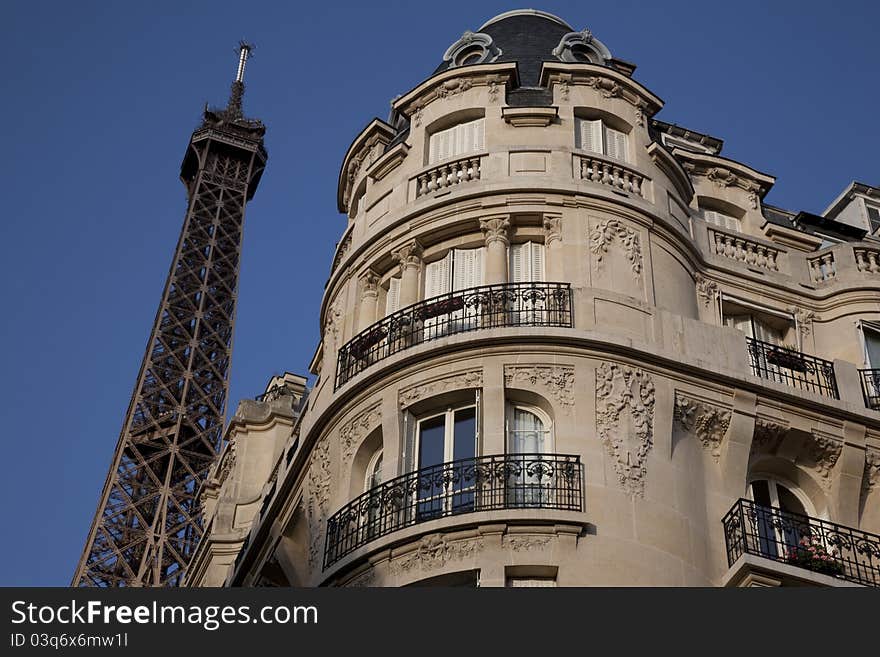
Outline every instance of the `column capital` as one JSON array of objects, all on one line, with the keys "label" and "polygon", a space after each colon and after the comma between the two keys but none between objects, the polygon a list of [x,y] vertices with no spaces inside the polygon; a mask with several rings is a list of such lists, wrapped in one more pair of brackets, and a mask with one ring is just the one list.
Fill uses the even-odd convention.
[{"label": "column capital", "polygon": [[363,296],[378,295],[378,284],[381,277],[373,270],[368,268],[360,277],[361,288]]},{"label": "column capital", "polygon": [[393,261],[400,265],[401,270],[409,268],[417,268],[421,266],[423,249],[417,239],[412,241],[391,252]]},{"label": "column capital", "polygon": [[562,240],[562,233],[561,216],[557,215],[544,215],[543,220],[543,225],[545,240],[545,245],[548,246],[553,242]]},{"label": "column capital", "polygon": [[483,233],[485,240],[487,246],[495,242],[500,242],[505,246],[509,245],[508,231],[510,224],[508,216],[499,216],[484,219],[480,219],[480,228]]}]

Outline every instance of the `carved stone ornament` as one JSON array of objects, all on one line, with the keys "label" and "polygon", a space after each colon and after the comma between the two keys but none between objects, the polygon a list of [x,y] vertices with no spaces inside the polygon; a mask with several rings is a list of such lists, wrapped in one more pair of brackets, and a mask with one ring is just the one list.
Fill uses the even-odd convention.
[{"label": "carved stone ornament", "polygon": [[351,233],[349,233],[342,241],[339,245],[335,254],[331,269],[331,274],[335,272],[342,261],[350,250],[352,239]]},{"label": "carved stone ornament", "polygon": [[342,453],[343,463],[347,463],[352,457],[355,451],[362,441],[372,430],[381,425],[382,418],[381,407],[381,402],[377,402],[358,414],[351,420],[342,425],[339,435]]},{"label": "carved stone ornament", "polygon": [[391,570],[396,573],[407,572],[416,569],[429,570],[439,568],[451,561],[458,561],[472,556],[484,547],[483,538],[472,538],[454,541],[448,540],[442,535],[438,534],[422,537],[416,549],[402,556],[391,561]]},{"label": "carved stone ornament", "polygon": [[480,219],[480,228],[483,234],[487,246],[495,242],[500,242],[505,246],[509,245],[508,232],[510,225],[509,217],[497,217],[496,218],[484,219]]},{"label": "carved stone ornament", "polygon": [[773,453],[778,447],[790,427],[769,419],[761,418],[756,418],[753,439],[751,445],[751,452],[762,452]]},{"label": "carved stone ornament", "polygon": [[502,541],[502,547],[514,551],[526,551],[536,549],[546,549],[548,545],[552,542],[555,536],[544,534],[505,534]]},{"label": "carved stone ornament", "polygon": [[482,387],[483,381],[482,370],[472,370],[455,374],[442,378],[418,384],[400,391],[398,401],[401,409],[406,408],[422,399],[437,395],[450,390],[458,390],[478,388]]},{"label": "carved stone ornament", "polygon": [[604,255],[608,250],[609,245],[616,240],[623,249],[631,266],[634,276],[638,277],[641,273],[642,265],[642,257],[639,237],[637,233],[616,219],[609,219],[601,222],[594,228],[590,235],[590,247],[596,258],[596,268],[601,263]]},{"label": "carved stone ornament", "polygon": [[343,302],[341,298],[337,298],[329,307],[327,312],[324,335],[325,337],[325,343],[331,343],[335,346],[338,342],[342,327],[344,316],[342,308]]},{"label": "carved stone ornament", "polygon": [[546,215],[543,218],[543,225],[545,240],[545,247],[556,241],[562,239],[562,221],[560,216]]},{"label": "carved stone ornament", "polygon": [[236,458],[236,443],[234,439],[229,442],[219,466],[216,478],[219,484],[221,485],[225,482],[234,466]]},{"label": "carved stone ornament", "polygon": [[308,498],[307,513],[310,532],[309,559],[310,568],[314,569],[320,561],[321,552],[320,548],[323,537],[331,484],[330,445],[326,435],[316,444],[311,457],[308,474]]},{"label": "carved stone ornament", "polygon": [[598,434],[612,459],[621,486],[633,496],[643,496],[647,471],[647,457],[653,443],[653,414],[655,399],[655,387],[650,375],[642,370],[624,365],[606,362],[598,366],[596,374],[596,418]]},{"label": "carved stone ornament", "polygon": [[360,587],[370,587],[374,584],[376,579],[375,568],[370,567],[347,582],[344,586],[353,588]]},{"label": "carved stone ornament", "polygon": [[713,167],[706,172],[706,177],[718,187],[722,188],[731,186],[737,183],[738,179],[737,176],[730,171],[722,167]]},{"label": "carved stone ornament", "polygon": [[622,88],[616,81],[605,77],[593,77],[586,80],[587,85],[599,91],[602,96],[607,99],[613,98],[621,96]]},{"label": "carved stone ornament", "polygon": [[709,307],[716,300],[718,292],[718,286],[716,282],[698,275],[695,278],[697,295],[702,302],[704,306]]},{"label": "carved stone ornament", "polygon": [[821,478],[822,483],[828,488],[831,483],[831,474],[840,456],[843,446],[843,442],[831,436],[812,431],[812,440],[809,446],[809,457],[815,463],[815,467],[817,472]]},{"label": "carved stone ornament", "polygon": [[722,442],[725,436],[731,420],[731,410],[719,407],[703,401],[694,399],[676,391],[674,417],[684,430],[696,435],[704,449],[710,450],[713,460],[717,463],[720,459]]},{"label": "carved stone ornament", "polygon": [[346,174],[345,185],[343,192],[343,204],[348,207],[355,184],[361,171],[365,166],[368,167],[382,154],[386,141],[378,135],[375,135],[365,142],[349,161]]},{"label": "carved stone ornament", "polygon": [[505,85],[503,79],[499,76],[492,76],[488,81],[488,96],[489,102],[493,104],[497,102],[501,96],[501,92]]},{"label": "carved stone ornament", "polygon": [[407,268],[420,268],[422,263],[422,257],[423,249],[421,245],[417,240],[413,241],[399,248],[391,253],[393,261],[400,265],[401,273]]},{"label": "carved stone ornament", "polygon": [[862,482],[862,494],[863,498],[869,494],[880,482],[880,451],[867,447],[865,454],[865,467]]},{"label": "carved stone ornament", "polygon": [[519,387],[528,390],[538,388],[546,391],[562,408],[565,413],[570,412],[574,405],[574,366],[549,365],[504,365],[504,379],[506,388]]},{"label": "carved stone ornament", "polygon": [[795,317],[799,331],[802,337],[806,337],[810,335],[812,331],[812,324],[815,318],[815,314],[812,311],[801,308],[794,307],[789,310]]},{"label": "carved stone ornament", "polygon": [[376,272],[369,268],[360,278],[362,292],[363,296],[374,296],[378,294],[378,285],[380,277]]}]

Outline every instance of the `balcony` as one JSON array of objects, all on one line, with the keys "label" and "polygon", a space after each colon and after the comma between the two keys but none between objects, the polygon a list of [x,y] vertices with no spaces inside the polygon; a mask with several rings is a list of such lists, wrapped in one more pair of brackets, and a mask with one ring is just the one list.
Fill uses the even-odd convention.
[{"label": "balcony", "polygon": [[478,155],[463,158],[453,161],[440,164],[418,175],[416,179],[416,194],[417,198],[455,186],[481,179],[481,159]]},{"label": "balcony", "polygon": [[724,517],[723,522],[729,566],[733,566],[742,555],[752,555],[866,586],[880,587],[880,536],[843,526],[835,523],[760,505],[741,498]]},{"label": "balcony", "polygon": [[880,410],[880,369],[859,369],[863,394],[866,407],[873,410]]},{"label": "balcony", "polygon": [[550,454],[513,454],[470,458],[432,466],[396,478],[372,488],[341,509],[328,520],[324,559],[325,569],[360,547],[378,538],[407,527],[438,518],[493,510],[516,509],[547,509],[579,512],[583,510],[583,467],[579,456]]},{"label": "balcony", "polygon": [[759,377],[785,384],[792,387],[830,397],[839,400],[839,394],[832,362],[787,348],[746,337],[752,372]]},{"label": "balcony", "polygon": [[503,327],[572,327],[572,310],[571,289],[569,283],[535,282],[483,286],[461,290],[428,299],[409,306],[388,316],[364,330],[343,346],[338,353],[335,387],[338,388],[369,366],[415,345],[463,332]]}]

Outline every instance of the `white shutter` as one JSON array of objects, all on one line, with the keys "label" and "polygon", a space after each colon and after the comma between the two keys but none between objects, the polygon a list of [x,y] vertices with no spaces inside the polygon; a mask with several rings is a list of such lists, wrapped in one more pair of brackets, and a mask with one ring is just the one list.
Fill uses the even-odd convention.
[{"label": "white shutter", "polygon": [[606,126],[604,129],[605,133],[605,153],[609,156],[623,161],[627,161],[627,138],[626,134]]},{"label": "white shutter", "polygon": [[485,127],[485,119],[481,118],[473,122],[474,126],[472,145],[470,151],[475,152],[481,151],[484,149]]},{"label": "white shutter", "polygon": [[530,243],[530,281],[535,282],[540,282],[545,280],[544,267],[544,245],[539,243]]},{"label": "white shutter", "polygon": [[724,324],[737,329],[745,333],[749,337],[754,337],[752,330],[751,315],[728,315],[724,317]]},{"label": "white shutter", "polygon": [[756,318],[754,319],[755,333],[755,339],[768,343],[778,345],[782,343],[782,332]]},{"label": "white shutter", "polygon": [[447,256],[440,260],[426,264],[425,291],[424,299],[427,299],[444,294],[450,291],[449,279],[450,277],[450,265],[452,257],[452,251]]},{"label": "white shutter", "polygon": [[602,140],[602,122],[599,120],[592,120],[578,119],[580,136],[580,147],[584,150],[590,151],[596,153],[603,153]]},{"label": "white shutter", "polygon": [[703,209],[702,212],[703,217],[707,222],[732,231],[739,232],[741,231],[740,220],[736,218],[717,211]]},{"label": "white shutter", "polygon": [[395,312],[399,309],[400,291],[400,286],[401,278],[392,278],[389,282],[389,289],[386,298],[386,316]]},{"label": "white shutter", "polygon": [[524,251],[527,244],[512,244],[510,247],[510,273],[511,281],[515,283],[522,282],[525,280],[524,275]]},{"label": "white shutter", "polygon": [[483,277],[483,248],[461,250],[457,248],[454,252],[453,271],[453,290],[458,290],[465,289],[482,285]]}]

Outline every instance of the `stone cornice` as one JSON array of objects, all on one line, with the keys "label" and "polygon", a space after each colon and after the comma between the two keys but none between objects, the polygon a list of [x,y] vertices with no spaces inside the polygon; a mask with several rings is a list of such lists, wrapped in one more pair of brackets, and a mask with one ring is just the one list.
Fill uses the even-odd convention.
[{"label": "stone cornice", "polygon": [[695,193],[691,179],[687,172],[681,164],[663,145],[653,141],[646,149],[648,154],[654,162],[674,185],[676,190],[681,197],[685,204],[689,205]]},{"label": "stone cornice", "polygon": [[[490,86],[490,95],[502,92],[507,84],[516,85],[518,81],[517,66],[515,62],[507,63],[489,64],[450,69],[431,77],[392,103],[392,108],[410,117],[414,125],[419,125],[415,115],[420,110],[435,100],[464,91],[475,86]],[[503,95],[494,102],[504,102]]]},{"label": "stone cornice", "polygon": [[377,146],[381,145],[382,149],[395,138],[395,130],[385,122],[377,118],[367,125],[352,142],[345,155],[339,174],[337,200],[339,213],[347,213],[351,194],[359,177],[367,168],[362,164],[368,159],[367,166],[378,160],[382,153],[377,151]]},{"label": "stone cornice", "polygon": [[556,62],[543,62],[540,85],[550,88],[555,83],[562,83],[572,86],[586,85],[596,89],[607,98],[619,97],[632,105],[636,110],[636,123],[642,125],[662,108],[665,102],[639,83],[609,67],[589,64],[576,64]]},{"label": "stone cornice", "polygon": [[[775,183],[776,178],[768,174],[762,173],[743,164],[720,156],[688,151],[676,147],[672,152],[675,158],[682,163],[683,168],[692,176],[699,177],[705,177],[721,188],[735,186],[741,188],[747,192],[756,194],[758,198],[762,199]],[[753,209],[758,209],[758,204],[753,201]]]},{"label": "stone cornice", "polygon": [[376,181],[382,180],[389,173],[402,163],[409,151],[409,147],[404,141],[396,145],[378,158],[368,170],[367,175],[372,179]]}]

